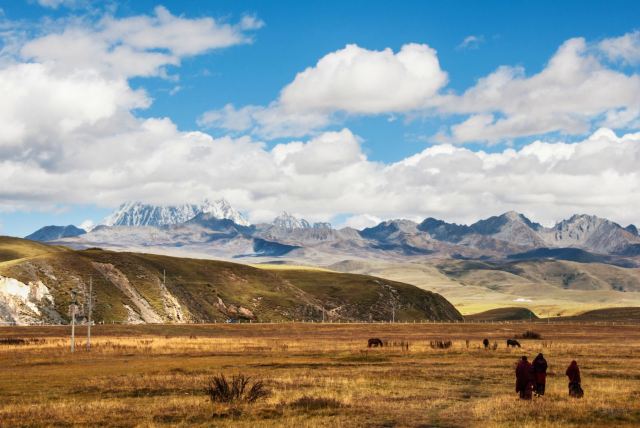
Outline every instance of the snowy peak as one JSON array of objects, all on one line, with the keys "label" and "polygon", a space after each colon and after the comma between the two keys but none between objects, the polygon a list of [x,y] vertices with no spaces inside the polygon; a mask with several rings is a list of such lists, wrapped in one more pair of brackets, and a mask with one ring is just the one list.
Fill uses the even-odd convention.
[{"label": "snowy peak", "polygon": [[235,209],[224,199],[220,199],[213,202],[206,200],[202,203],[201,210],[202,213],[209,214],[213,217],[219,219],[228,219],[241,226],[249,226],[250,224],[242,215],[242,214]]},{"label": "snowy peak", "polygon": [[302,229],[308,229],[312,227],[309,222],[304,219],[300,219],[290,214],[285,211],[273,220],[273,226],[279,229],[289,231],[297,230]]},{"label": "snowy peak", "polygon": [[197,215],[201,209],[198,205],[189,204],[185,204],[173,206],[160,206],[145,204],[138,202],[126,202],[117,210],[103,221],[103,224],[109,226],[154,226],[158,227],[184,223]]},{"label": "snowy peak", "polygon": [[224,199],[222,199],[212,202],[206,200],[201,204],[187,204],[162,206],[146,204],[139,202],[127,202],[123,204],[112,214],[104,220],[102,224],[109,226],[127,226],[131,227],[144,226],[151,226],[158,227],[182,224],[192,219],[201,213],[205,213],[217,219],[228,219],[242,226],[249,226],[247,220]]}]

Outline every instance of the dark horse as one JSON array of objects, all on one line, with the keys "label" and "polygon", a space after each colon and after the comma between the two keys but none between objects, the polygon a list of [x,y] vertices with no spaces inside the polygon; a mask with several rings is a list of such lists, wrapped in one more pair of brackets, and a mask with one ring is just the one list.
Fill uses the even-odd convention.
[{"label": "dark horse", "polygon": [[383,347],[383,342],[378,338],[372,338],[368,339],[368,346],[369,348],[374,347]]},{"label": "dark horse", "polygon": [[507,339],[506,343],[507,345],[507,347],[514,347],[520,348],[521,346],[519,342],[517,340],[513,339]]},{"label": "dark horse", "polygon": [[482,343],[483,343],[484,348],[487,349],[489,348],[489,340],[486,338],[485,338]]}]

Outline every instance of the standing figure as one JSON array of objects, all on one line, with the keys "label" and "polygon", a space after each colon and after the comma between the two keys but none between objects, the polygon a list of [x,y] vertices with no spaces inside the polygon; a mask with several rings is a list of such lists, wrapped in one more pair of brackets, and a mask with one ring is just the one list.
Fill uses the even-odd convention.
[{"label": "standing figure", "polygon": [[487,349],[489,348],[489,342],[488,338],[485,338],[482,343],[483,343],[484,348]]},{"label": "standing figure", "polygon": [[534,388],[534,381],[533,368],[531,364],[528,360],[526,356],[522,356],[522,357],[516,368],[516,392],[518,392],[521,399],[528,400],[532,400],[532,392]]},{"label": "standing figure", "polygon": [[566,374],[569,379],[568,390],[569,388],[569,396],[577,398],[583,398],[584,393],[581,387],[581,381],[580,370],[575,359],[570,364],[566,371]]},{"label": "standing figure", "polygon": [[538,396],[542,396],[545,392],[546,378],[546,374],[548,366],[547,362],[544,358],[542,353],[539,353],[534,360],[532,364],[535,378],[535,392]]}]

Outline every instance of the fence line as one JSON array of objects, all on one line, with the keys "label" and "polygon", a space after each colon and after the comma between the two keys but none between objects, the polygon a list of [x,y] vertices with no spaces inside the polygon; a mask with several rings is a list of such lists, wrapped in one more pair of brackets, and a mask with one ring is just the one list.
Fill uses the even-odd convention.
[{"label": "fence line", "polygon": [[[396,322],[386,321],[355,321],[337,320],[333,321],[299,320],[257,321],[249,321],[223,322],[211,321],[207,322],[173,323],[129,323],[125,321],[114,321],[99,323],[92,323],[92,326],[101,325],[164,325],[168,326],[185,325],[204,325],[259,324],[266,325],[289,324],[308,324],[331,325],[335,324],[356,325],[392,325],[415,324],[448,325],[458,324],[467,325],[535,325],[539,326],[548,325],[569,325],[578,326],[582,325],[599,326],[636,326],[640,325],[640,320],[636,321],[632,320],[626,321],[582,321],[560,320],[549,321],[543,320],[530,321],[526,320],[498,321],[462,320],[463,321],[429,320],[397,321]],[[15,322],[0,322],[0,326],[36,326],[59,327],[67,327],[71,324],[51,324],[45,323],[19,324]],[[86,323],[77,325],[86,327]]]}]

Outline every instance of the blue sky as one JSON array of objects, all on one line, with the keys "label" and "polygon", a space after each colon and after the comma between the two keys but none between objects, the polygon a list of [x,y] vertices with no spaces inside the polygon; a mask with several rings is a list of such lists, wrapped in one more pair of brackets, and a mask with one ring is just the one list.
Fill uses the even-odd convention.
[{"label": "blue sky", "polygon": [[[558,160],[567,154],[561,142],[582,143],[600,127],[611,129],[616,139],[637,130],[636,104],[626,98],[636,87],[638,64],[635,54],[640,4],[631,1],[501,2],[416,2],[352,1],[348,2],[244,1],[125,1],[108,4],[78,0],[36,0],[2,4],[3,68],[42,63],[52,79],[77,68],[62,52],[29,45],[41,38],[75,28],[94,41],[108,31],[102,23],[106,16],[113,21],[134,17],[153,17],[161,4],[172,18],[183,18],[185,26],[205,17],[234,27],[235,33],[246,39],[220,47],[216,42],[183,55],[179,46],[168,47],[157,41],[144,45],[121,34],[109,49],[131,45],[136,54],[162,52],[179,57],[179,65],[164,64],[151,72],[115,72],[96,66],[97,74],[111,82],[125,82],[127,97],[138,88],[146,92],[146,101],[122,105],[117,102],[97,113],[102,123],[92,116],[82,127],[52,143],[20,137],[21,153],[12,152],[4,159],[16,169],[29,167],[30,176],[48,175],[45,184],[58,180],[72,190],[47,191],[37,183],[18,191],[17,172],[5,180],[0,209],[0,233],[21,236],[47,224],[97,222],[123,200],[135,198],[157,203],[175,203],[203,197],[225,197],[256,221],[265,220],[281,207],[311,218],[359,224],[399,215],[414,218],[430,215],[466,222],[490,212],[513,207],[548,223],[570,212],[584,210],[627,222],[640,220],[616,199],[600,200],[611,191],[599,187],[584,198],[559,202],[563,196],[534,189],[510,189],[504,182],[527,182],[522,175],[478,176],[477,171],[462,171],[460,176],[424,181],[424,171],[445,171],[473,161],[465,158],[481,151],[510,159],[510,149],[520,150],[538,139],[546,142]],[[340,164],[340,171],[310,166],[320,177],[305,186],[320,188],[310,196],[293,184],[303,181],[300,177],[258,179],[255,185],[244,184],[248,177],[224,175],[231,182],[221,185],[219,176],[183,177],[153,181],[136,173],[129,186],[90,179],[86,189],[75,189],[82,174],[67,176],[60,172],[79,150],[68,141],[99,147],[105,135],[122,136],[132,148],[141,134],[132,129],[157,118],[166,118],[176,126],[175,135],[157,131],[172,142],[195,130],[219,139],[232,139],[231,148],[204,164],[186,159],[171,171],[215,169],[215,158],[231,164],[248,156],[276,156],[275,177],[291,173],[285,164],[301,173],[302,164],[283,160],[274,153],[307,150],[323,165]],[[409,43],[428,46],[436,59],[447,80],[420,99],[418,109],[413,99],[371,111],[328,100],[325,94],[317,104],[306,104],[312,85],[298,84],[303,101],[291,104],[279,95],[309,66],[317,76],[325,76],[317,61],[355,44],[365,56],[390,48],[394,56]],[[267,134],[259,116],[252,116],[252,126],[230,128],[218,113],[228,104],[280,114],[279,107],[321,115],[319,121],[299,132]],[[454,147],[449,159],[435,161],[426,153],[419,170],[403,171],[404,185],[384,183],[371,197],[386,191],[391,204],[382,209],[378,203],[346,202],[358,198],[343,192],[352,180],[376,184],[388,167],[441,144]],[[559,78],[520,82],[544,71],[564,43],[579,37],[586,47],[576,48],[585,80],[567,83]],[[510,67],[513,86],[503,90],[523,101],[463,98],[463,93],[502,67]],[[560,99],[577,99],[574,113],[569,106],[549,115],[566,119],[555,123],[544,113],[532,123],[521,123],[527,111],[541,111],[531,100],[552,91],[540,87],[550,81],[565,90]],[[597,165],[585,172],[584,184],[612,169],[620,177],[610,185],[634,198],[639,185],[632,171],[619,170],[614,158],[611,165]],[[622,88],[620,95],[600,104],[579,91],[586,86],[610,84],[599,76],[599,69],[611,70],[611,88]],[[454,127],[477,115],[482,125],[458,136]],[[486,182],[486,198],[470,197],[479,192],[460,183],[476,179]],[[347,141],[333,149],[330,135],[348,129]],[[114,158],[101,174],[118,176],[122,161]],[[116,112],[139,122],[125,128],[117,128]],[[403,187],[414,193],[413,199],[440,200],[432,203],[414,203],[401,194]],[[155,152],[152,143],[141,151],[140,166]],[[239,28],[243,16],[256,18],[252,28]],[[521,122],[497,128],[498,121],[512,117]],[[537,165],[538,176],[558,165]],[[344,180],[328,187],[326,174]],[[150,24],[160,31],[143,37],[159,37],[163,23]],[[625,111],[626,120],[612,120],[611,115]],[[216,120],[203,120],[205,112],[216,112]],[[38,152],[57,153],[45,162]],[[556,174],[575,177],[578,172],[562,170]],[[548,156],[537,153],[539,163],[547,162]],[[346,152],[337,160],[326,154]],[[595,67],[586,59],[589,55],[599,62]],[[444,194],[456,194],[452,200],[441,200]],[[163,200],[170,189],[180,190]],[[549,119],[548,128],[536,126]],[[259,185],[273,179],[268,189]],[[365,106],[368,94],[353,94],[362,97]],[[308,202],[320,193],[324,199]],[[197,37],[217,37],[211,32]],[[286,196],[272,194],[277,189]]]}]

